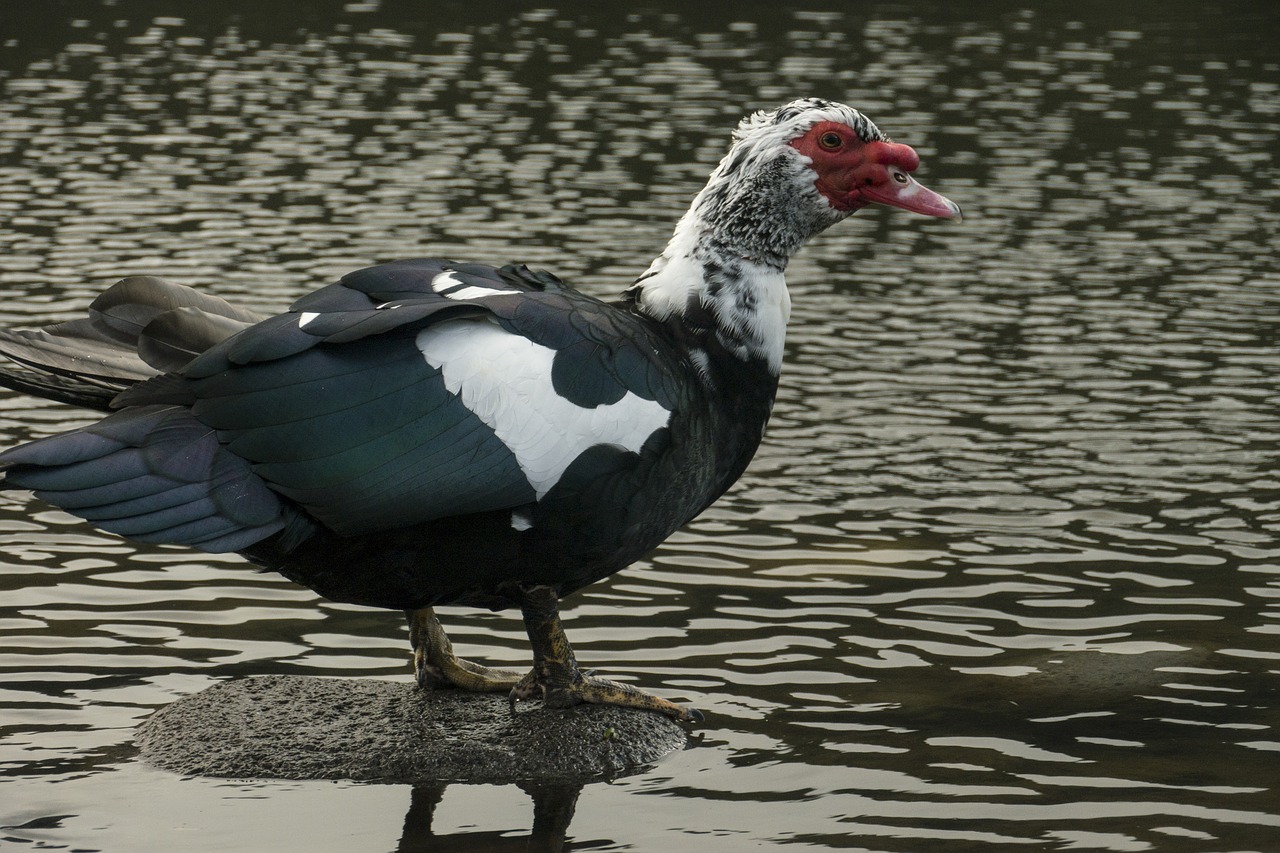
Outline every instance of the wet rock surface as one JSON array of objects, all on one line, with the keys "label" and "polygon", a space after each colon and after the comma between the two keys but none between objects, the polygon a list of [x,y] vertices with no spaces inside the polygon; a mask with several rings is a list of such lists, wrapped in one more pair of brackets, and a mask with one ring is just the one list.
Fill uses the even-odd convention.
[{"label": "wet rock surface", "polygon": [[343,779],[390,782],[451,781],[574,781],[621,775],[686,745],[686,732],[679,724],[651,712],[592,705],[550,710],[535,702],[511,712],[505,696],[445,691],[423,692],[406,683],[290,676],[263,676],[223,682],[162,708],[140,725],[135,735],[144,761],[180,774],[236,778]]}]

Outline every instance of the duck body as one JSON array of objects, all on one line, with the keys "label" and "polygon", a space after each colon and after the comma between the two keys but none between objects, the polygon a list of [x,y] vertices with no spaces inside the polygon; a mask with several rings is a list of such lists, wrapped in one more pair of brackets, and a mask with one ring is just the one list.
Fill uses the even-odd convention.
[{"label": "duck body", "polygon": [[[500,608],[517,604],[519,586],[546,585],[565,595],[641,558],[735,482],[757,448],[778,379],[759,361],[725,357],[704,329],[680,319],[657,323],[625,301],[612,305],[575,291],[548,274],[422,258],[363,269],[297,302],[288,312],[240,329],[174,371],[130,386],[112,399],[122,411],[90,426],[9,452],[7,482],[84,516],[100,528],[139,540],[242,553],[333,600],[403,610],[452,603]],[[178,286],[150,279],[144,299],[154,304],[181,301]],[[177,321],[202,326],[206,317],[189,313]],[[77,459],[74,465],[46,466],[48,459]],[[465,382],[482,393],[457,393]]]},{"label": "duck body", "polygon": [[[685,708],[580,672],[558,623],[559,598],[630,565],[711,504],[740,477],[760,443],[776,392],[790,303],[783,276],[788,259],[807,239],[872,201],[945,218],[959,208],[909,177],[919,159],[848,106],[810,98],[743,120],[732,146],[654,264],[616,301],[607,303],[578,292],[548,273],[429,259],[398,261],[353,272],[270,318],[258,317],[208,295],[154,278],[127,278],[95,300],[87,318],[33,331],[0,332],[0,349],[15,364],[0,370],[0,385],[110,412],[98,423],[0,452],[4,488],[20,488],[129,539],[240,554],[333,600],[408,611],[419,684],[510,690],[514,698],[541,697],[558,706],[584,701],[636,705],[691,720]],[[441,604],[520,608],[534,648],[534,670],[522,678],[457,659],[431,608]]]},{"label": "duck body", "polygon": [[[231,441],[266,439],[265,456],[310,440],[309,433],[341,434],[356,451],[356,476],[327,488],[294,492],[293,472],[261,468],[271,487],[297,499],[322,525],[310,525],[303,541],[286,529],[245,549],[247,557],[335,600],[401,609],[451,603],[498,608],[519,605],[519,587],[544,584],[563,596],[639,560],[723,493],[740,475],[757,449],[778,382],[763,363],[708,355],[713,372],[704,376],[689,355],[720,348],[703,330],[680,321],[656,322],[627,302],[605,303],[569,288],[550,275],[509,266],[501,270],[422,259],[361,270],[337,285],[339,298],[367,304],[318,317],[305,327],[339,336],[386,313],[408,315],[402,325],[357,340],[325,343],[263,365],[283,379],[297,372],[311,377],[325,372],[331,349],[345,350],[343,364],[365,363],[381,385],[403,385],[408,402],[388,401],[398,420],[410,425],[406,453],[391,439],[386,450],[366,447],[366,413],[330,412],[320,399],[299,406],[320,410],[283,429],[264,424],[271,416],[252,406],[235,421],[224,420],[219,402],[200,400],[201,380],[191,382],[195,410]],[[458,397],[449,388],[465,370],[498,372],[493,401]],[[454,342],[472,345],[478,336],[490,339],[490,349],[469,366],[445,358]],[[456,300],[432,288],[442,276],[461,281],[469,297]],[[369,387],[360,370],[329,381],[352,386],[342,396]],[[304,299],[290,313],[303,314],[321,306]],[[372,496],[352,514],[353,491]],[[401,476],[385,479],[384,455]],[[216,377],[234,375],[229,366],[218,364]],[[387,364],[398,378],[387,383]],[[420,441],[428,431],[437,445]]]}]

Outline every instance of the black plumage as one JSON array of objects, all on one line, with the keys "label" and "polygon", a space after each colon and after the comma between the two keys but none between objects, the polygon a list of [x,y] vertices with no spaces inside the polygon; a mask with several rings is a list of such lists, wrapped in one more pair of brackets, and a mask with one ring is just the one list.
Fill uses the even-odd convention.
[{"label": "black plumage", "polygon": [[[361,269],[295,302],[288,312],[264,319],[211,296],[147,276],[123,280],[94,301],[86,318],[35,331],[0,332],[0,349],[16,363],[0,370],[0,385],[112,413],[94,424],[0,453],[4,488],[24,488],[108,531],[141,541],[237,552],[334,600],[409,611],[418,682],[541,696],[551,704],[606,702],[649,708],[686,720],[695,715],[678,705],[580,672],[556,617],[559,598],[631,564],[714,501],[740,476],[757,448],[774,399],[789,301],[781,275],[788,254],[814,234],[866,203],[859,194],[935,216],[954,216],[956,206],[903,177],[910,158],[849,107],[811,99],[744,121],[728,154],[658,260],[618,302],[608,303],[580,294],[549,273],[423,258]],[[529,675],[493,671],[456,658],[431,608],[439,603],[521,608],[535,652]],[[835,124],[852,132],[849,156],[820,154],[812,137]]]},{"label": "black plumage", "polygon": [[[91,426],[0,454],[8,485],[29,489],[110,531],[146,540],[218,550],[254,549],[256,558],[307,583],[307,568],[292,556],[308,540],[376,534],[451,517],[516,509],[534,503],[536,495],[505,444],[445,386],[439,370],[426,363],[414,338],[451,319],[484,317],[513,334],[555,350],[550,387],[574,405],[587,408],[616,403],[628,392],[672,410],[693,387],[681,379],[688,366],[667,330],[562,286],[556,278],[515,267],[492,268],[423,259],[370,267],[300,300],[288,311],[227,336],[175,372],[130,386],[115,401],[126,408]],[[248,490],[276,495],[274,518],[264,518],[261,500],[247,516],[212,491],[186,511],[207,510],[209,518],[163,528],[131,516],[106,484],[117,478],[122,498],[133,502],[143,473],[159,486],[197,482],[232,469]],[[615,500],[629,500],[649,469],[686,457],[657,439],[668,455],[602,447],[573,464],[543,501],[582,521],[588,510],[569,506],[587,481],[613,491]],[[618,569],[620,559],[649,550],[669,533],[670,520],[702,508],[685,506],[678,489],[652,500],[681,504],[657,523],[627,525],[610,536],[575,536],[573,542],[543,542],[540,550],[577,563],[568,553],[595,552],[588,569],[555,585],[561,593]],[[361,595],[358,581],[336,597],[355,603],[410,609],[469,598],[437,593],[426,579],[395,595]],[[432,287],[445,272],[476,296],[458,301]],[[504,539],[545,540],[545,524],[518,531],[508,523]],[[150,280],[147,286],[169,293],[174,306],[187,307],[186,288]],[[420,561],[427,562],[448,531],[439,529],[422,542]],[[62,490],[91,481],[97,507]],[[498,584],[473,590],[475,600],[493,603],[504,596]],[[117,306],[138,284],[128,279],[109,293]],[[157,313],[133,330],[134,339],[167,316]],[[504,565],[494,576],[518,579],[521,569]],[[44,467],[74,457],[75,466]],[[444,567],[423,575],[450,575]]]}]

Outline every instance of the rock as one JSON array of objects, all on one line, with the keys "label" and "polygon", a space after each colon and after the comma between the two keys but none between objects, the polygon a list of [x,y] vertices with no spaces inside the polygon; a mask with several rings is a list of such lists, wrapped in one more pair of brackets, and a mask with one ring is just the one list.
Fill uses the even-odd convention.
[{"label": "rock", "polygon": [[467,782],[555,781],[570,782],[621,775],[686,745],[686,731],[673,721],[652,712],[596,705],[550,710],[539,703],[521,704],[513,714],[504,695],[418,690],[406,683],[291,676],[264,676],[222,682],[159,710],[139,726],[135,736],[145,761],[180,774],[235,778],[346,779],[388,782],[454,781]]}]

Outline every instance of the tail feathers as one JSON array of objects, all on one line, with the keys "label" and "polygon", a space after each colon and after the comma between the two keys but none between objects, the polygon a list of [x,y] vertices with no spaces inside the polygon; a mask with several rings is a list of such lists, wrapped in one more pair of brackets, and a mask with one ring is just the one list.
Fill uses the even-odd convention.
[{"label": "tail feathers", "polygon": [[0,330],[0,348],[11,358],[33,367],[64,375],[107,384],[127,384],[155,373],[137,355],[131,341],[117,338],[109,331],[101,328],[90,318],[69,321],[34,330]]},{"label": "tail feathers", "polygon": [[[44,372],[25,369],[14,364],[0,364],[0,385],[28,395],[52,400],[84,408],[110,411],[112,400],[119,391],[114,387]],[[5,348],[0,340],[0,352]]]},{"label": "tail feathers", "polygon": [[65,402],[107,410],[115,393],[158,374],[182,369],[192,358],[227,337],[261,320],[257,314],[236,308],[222,299],[157,278],[142,276],[123,279],[96,298],[89,308],[89,316],[37,330],[0,331],[0,352],[24,367],[0,366],[0,385]]},{"label": "tail feathers", "polygon": [[181,369],[197,356],[229,337],[257,322],[240,320],[235,318],[206,312],[194,307],[182,307],[161,314],[147,324],[138,340],[138,354],[148,365],[162,372],[174,372]]},{"label": "tail feathers", "polygon": [[91,320],[103,330],[127,340],[136,341],[156,318],[174,310],[188,309],[195,315],[207,315],[236,321],[241,328],[257,322],[263,318],[252,312],[237,308],[224,300],[183,285],[178,285],[152,276],[134,276],[122,280],[101,294],[91,303],[89,311]]},{"label": "tail feathers", "polygon": [[92,425],[0,453],[1,487],[32,489],[39,498],[83,518],[100,528],[142,542],[186,545],[209,552],[240,551],[287,528],[294,534],[308,521],[253,473],[249,462],[223,449],[213,431],[177,406],[146,406],[115,413]]}]

